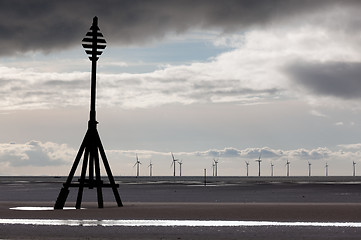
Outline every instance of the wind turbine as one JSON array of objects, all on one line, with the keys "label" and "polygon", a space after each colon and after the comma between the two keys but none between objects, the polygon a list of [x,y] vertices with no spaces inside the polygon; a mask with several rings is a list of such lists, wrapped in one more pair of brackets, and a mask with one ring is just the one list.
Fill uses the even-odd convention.
[{"label": "wind turbine", "polygon": [[212,162],[212,167],[213,175],[211,176],[215,176],[215,164],[216,163]]},{"label": "wind turbine", "polygon": [[326,176],[328,176],[328,166],[329,166],[327,162],[326,163],[325,167],[326,171]]},{"label": "wind turbine", "polygon": [[148,166],[150,170],[149,174],[150,174],[151,177],[152,175],[152,167],[153,165],[150,159],[150,163],[149,166]]},{"label": "wind turbine", "polygon": [[249,161],[245,161],[246,165],[246,175],[249,176]]},{"label": "wind turbine", "polygon": [[288,177],[290,172],[289,171],[289,167],[290,163],[288,159],[287,160],[286,164],[287,168],[287,175]]},{"label": "wind turbine", "polygon": [[178,160],[179,165],[180,169],[179,167],[180,172],[180,176],[182,176],[182,163],[183,165],[182,161],[183,160],[179,161]]},{"label": "wind turbine", "polygon": [[136,161],[133,167],[135,167],[137,164],[137,177],[139,177],[139,166],[141,163],[138,158],[137,153],[136,156]]},{"label": "wind turbine", "polygon": [[311,176],[311,165],[312,165],[308,160],[308,175]]},{"label": "wind turbine", "polygon": [[274,165],[271,161],[270,167],[271,165],[271,176],[275,175],[274,174]]},{"label": "wind turbine", "polygon": [[175,159],[173,153],[171,153],[172,157],[172,161],[171,168],[173,165],[174,169],[173,176],[176,176],[176,167],[175,162],[179,161],[177,160],[179,159]]},{"label": "wind turbine", "polygon": [[353,176],[356,176],[356,162],[353,161]]},{"label": "wind turbine", "polygon": [[218,164],[219,160],[217,159],[218,160],[214,159],[215,172],[215,176],[218,176]]},{"label": "wind turbine", "polygon": [[262,151],[259,156],[259,159],[255,161],[258,162],[258,176],[261,176],[261,161],[262,163],[261,157]]}]

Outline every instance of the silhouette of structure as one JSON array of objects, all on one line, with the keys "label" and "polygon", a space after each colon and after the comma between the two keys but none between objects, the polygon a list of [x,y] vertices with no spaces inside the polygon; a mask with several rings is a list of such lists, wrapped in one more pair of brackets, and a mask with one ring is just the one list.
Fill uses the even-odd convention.
[{"label": "silhouette of structure", "polygon": [[176,166],[175,162],[179,161],[177,160],[179,159],[175,159],[173,153],[171,153],[172,157],[172,161],[171,168],[173,165],[173,171],[174,169],[173,174],[174,178],[176,175]]},{"label": "silhouette of structure", "polygon": [[[90,189],[97,188],[97,193],[98,207],[103,209],[103,204],[102,187],[108,187],[112,188],[118,207],[123,206],[120,196],[117,189],[119,185],[115,183],[106,155],[97,130],[97,126],[95,106],[96,94],[96,71],[97,61],[102,53],[106,46],[106,42],[98,26],[98,18],[94,16],[92,25],[89,32],[87,32],[86,37],[82,40],[82,44],[92,63],[91,86],[90,118],[88,122],[88,129],[79,149],[72,167],[67,179],[62,188],[55,203],[54,209],[63,209],[64,206],[69,193],[69,188],[74,187],[78,188],[78,193],[76,203],[76,207],[78,210],[81,206],[84,186]],[[99,153],[108,176],[109,183],[104,183],[101,179],[99,157]],[[80,179],[76,182],[72,182],[72,180],[84,152],[84,155]],[[89,170],[89,176],[86,178],[87,167]]]},{"label": "silhouette of structure", "polygon": [[328,168],[329,166],[327,162],[326,163],[325,167],[326,171],[326,176],[328,176]]},{"label": "silhouette of structure", "polygon": [[214,159],[215,172],[214,176],[218,176],[218,164],[219,160],[217,159],[218,160]]},{"label": "silhouette of structure", "polygon": [[212,176],[215,176],[215,164],[216,163],[212,162],[212,172],[213,172]]},{"label": "silhouette of structure", "polygon": [[262,163],[261,157],[262,151],[259,156],[259,159],[255,161],[258,162],[258,176],[261,176],[261,161]]},{"label": "silhouette of structure", "polygon": [[207,184],[207,171],[205,167],[204,172],[204,186],[208,185]]},{"label": "silhouette of structure", "polygon": [[271,165],[271,176],[275,175],[274,174],[274,165],[271,161],[270,167]]},{"label": "silhouette of structure", "polygon": [[308,160],[308,176],[311,176],[311,165],[312,165]]},{"label": "silhouette of structure", "polygon": [[137,164],[137,168],[136,177],[139,177],[139,172],[140,174],[139,169],[139,167],[141,163],[138,158],[137,153],[136,156],[136,162],[133,167],[135,167]]},{"label": "silhouette of structure", "polygon": [[178,161],[180,173],[180,176],[182,176],[182,164],[183,164],[182,160],[180,161]]},{"label": "silhouette of structure", "polygon": [[286,164],[287,168],[287,178],[290,174],[290,172],[289,167],[290,163],[288,159],[287,160]]},{"label": "silhouette of structure", "polygon": [[246,175],[248,178],[249,174],[249,161],[245,161],[246,165]]},{"label": "silhouette of structure", "polygon": [[149,176],[152,177],[152,169],[153,165],[151,161],[150,162],[150,163],[148,167],[149,167]]},{"label": "silhouette of structure", "polygon": [[353,161],[353,176],[356,176],[356,162]]}]

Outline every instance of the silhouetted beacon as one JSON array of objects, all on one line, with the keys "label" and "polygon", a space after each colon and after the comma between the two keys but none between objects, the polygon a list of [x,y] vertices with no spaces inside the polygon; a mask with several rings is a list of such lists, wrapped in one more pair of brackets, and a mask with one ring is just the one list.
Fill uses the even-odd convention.
[{"label": "silhouetted beacon", "polygon": [[[108,187],[112,188],[117,204],[119,207],[123,206],[118,190],[119,185],[115,183],[106,155],[97,130],[97,126],[95,106],[96,94],[96,71],[97,61],[102,53],[106,46],[106,42],[98,26],[98,18],[94,16],[92,25],[89,32],[87,32],[86,37],[82,40],[82,44],[92,63],[91,86],[90,118],[88,122],[88,129],[78,152],[68,177],[61,190],[55,204],[54,209],[63,209],[64,206],[69,193],[69,188],[74,187],[78,188],[78,193],[75,207],[80,210],[83,193],[83,189],[86,187],[90,189],[97,188],[97,193],[98,207],[103,209],[103,204],[102,187]],[[109,183],[104,183],[101,178],[99,158],[99,153],[108,177]],[[73,177],[83,155],[83,161],[80,179],[76,182],[72,182]],[[88,169],[88,177],[86,177],[87,173]]]}]

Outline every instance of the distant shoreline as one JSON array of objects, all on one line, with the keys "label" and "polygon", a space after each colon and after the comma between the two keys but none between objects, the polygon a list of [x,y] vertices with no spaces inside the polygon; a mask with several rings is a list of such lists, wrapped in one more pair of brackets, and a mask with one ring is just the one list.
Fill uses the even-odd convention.
[{"label": "distant shoreline", "polygon": [[[231,184],[254,183],[340,183],[361,184],[361,176],[288,176],[290,177],[284,176],[247,176],[206,176],[206,184]],[[204,184],[204,176],[151,176],[141,176],[137,177],[133,176],[115,176],[115,181],[121,183],[175,183],[200,184]],[[9,181],[48,182],[65,182],[67,177],[68,176],[0,176],[0,183]],[[80,176],[75,176],[72,181],[76,181]],[[107,176],[103,176],[102,180],[107,181]]]}]

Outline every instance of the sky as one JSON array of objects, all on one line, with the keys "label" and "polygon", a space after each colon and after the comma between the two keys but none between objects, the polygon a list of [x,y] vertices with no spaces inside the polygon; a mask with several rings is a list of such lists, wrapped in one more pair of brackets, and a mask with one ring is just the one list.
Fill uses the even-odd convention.
[{"label": "sky", "polygon": [[91,64],[81,45],[81,41],[90,27],[94,16],[98,16],[100,29],[108,44],[98,61],[97,84],[97,111],[98,129],[114,176],[132,176],[136,174],[136,153],[141,163],[140,175],[149,176],[149,163],[153,163],[153,175],[169,176],[173,174],[171,153],[182,162],[182,175],[202,175],[205,168],[211,176],[213,160],[218,159],[218,176],[245,176],[248,161],[250,177],[258,174],[257,158],[261,157],[261,176],[269,176],[274,164],[274,175],[285,176],[287,159],[290,163],[290,176],[308,175],[308,162],[312,167],[312,175],[325,175],[327,163],[329,175],[352,175],[354,161],[357,174],[361,174],[361,28],[361,1],[306,0],[210,1],[137,0],[125,1],[106,0],[98,1],[0,0],[0,143],[0,175],[68,175],[76,154],[85,134],[89,117]]}]

